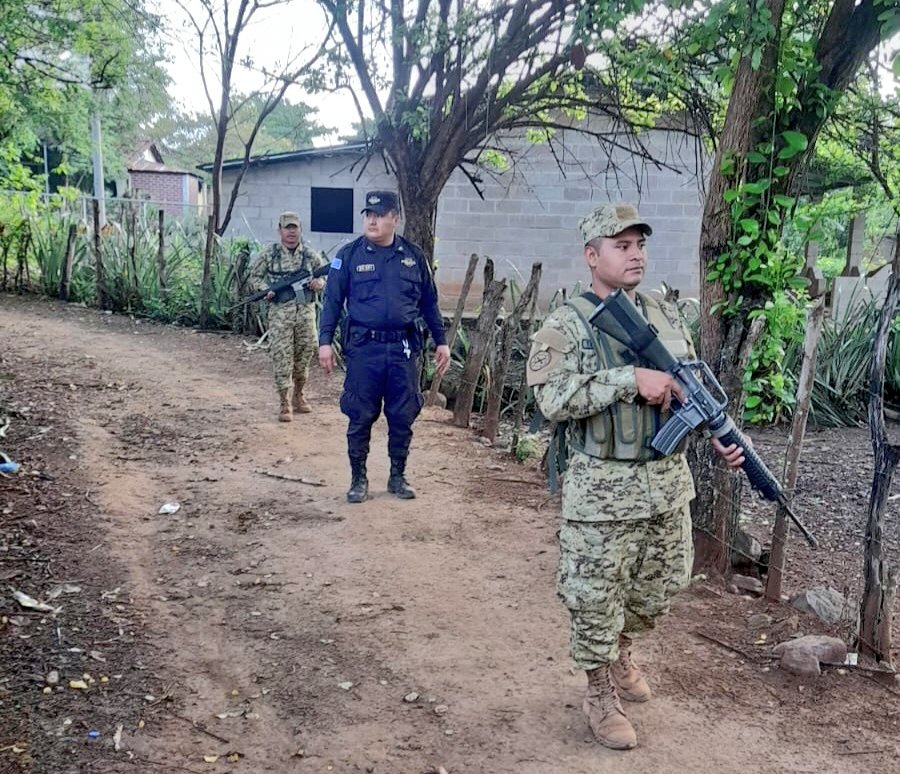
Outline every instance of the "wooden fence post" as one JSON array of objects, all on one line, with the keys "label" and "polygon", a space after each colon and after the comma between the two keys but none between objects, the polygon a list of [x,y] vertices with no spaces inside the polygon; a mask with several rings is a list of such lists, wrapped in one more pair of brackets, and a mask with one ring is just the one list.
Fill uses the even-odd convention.
[{"label": "wooden fence post", "polygon": [[158,282],[161,298],[165,299],[168,291],[166,277],[165,246],[165,213],[163,209],[158,210],[158,249],[157,254],[158,276]]},{"label": "wooden fence post", "polygon": [[[485,283],[481,312],[470,338],[470,347],[459,386],[454,409],[453,424],[460,427],[468,427],[480,374],[494,340],[496,320],[506,292],[506,280],[491,280]],[[485,278],[493,277],[493,262],[487,258],[485,269]]]},{"label": "wooden fence post", "polygon": [[69,226],[63,264],[61,268],[59,287],[59,299],[68,302],[70,299],[70,290],[77,232],[77,225],[73,223]]},{"label": "wooden fence post", "polygon": [[14,288],[20,293],[24,292],[29,277],[28,266],[28,252],[31,241],[31,232],[26,224],[20,236],[17,254],[17,266],[14,284]]},{"label": "wooden fence post", "polygon": [[[474,252],[470,257],[451,326],[447,335],[447,344],[452,351],[463,313],[466,300],[472,283],[479,258]],[[442,374],[436,372],[424,405],[429,406],[434,405],[442,380]]]},{"label": "wooden fence post", "polygon": [[503,321],[499,337],[499,345],[496,351],[496,358],[493,364],[491,381],[484,423],[483,436],[493,442],[496,438],[499,427],[503,393],[514,341],[522,316],[533,298],[537,295],[542,271],[542,263],[533,264],[529,280],[512,311]]},{"label": "wooden fence post", "polygon": [[[516,410],[514,420],[514,426],[517,432],[523,424],[528,391],[527,378],[527,368],[523,368],[518,389],[518,397]],[[526,353],[529,351],[531,338],[537,330],[537,320],[538,294],[536,293],[533,298],[529,314],[529,322],[526,332],[525,343],[526,349]]]},{"label": "wooden fence post", "polygon": [[884,381],[890,332],[900,299],[900,240],[898,240],[886,297],[880,315],[874,343],[869,384],[868,418],[874,453],[874,474],[868,509],[864,559],[864,591],[860,604],[859,653],[891,665],[893,607],[896,596],[898,579],[896,574],[887,564],[883,542],[885,513],[895,470],[900,460],[900,444],[890,443],[884,417]]},{"label": "wooden fence post", "polygon": [[100,207],[99,202],[96,198],[92,200],[93,202],[93,219],[94,239],[93,243],[95,263],[95,281],[97,305],[102,309],[106,309],[107,305],[107,295],[105,287],[105,281],[101,247],[100,214]]},{"label": "wooden fence post", "polygon": [[135,205],[132,199],[128,204],[128,214],[127,221],[129,234],[127,240],[132,277],[133,302],[137,302],[140,298],[140,293],[138,271],[136,256],[137,250],[137,214]]},{"label": "wooden fence post", "polygon": [[[805,434],[816,370],[817,348],[825,312],[825,294],[816,298],[809,312],[804,343],[804,350],[797,391],[797,404],[793,415],[791,436],[786,454],[783,484],[790,500],[796,486],[799,470],[799,461]],[[773,531],[765,594],[769,600],[780,601],[786,557],[786,546],[789,524],[785,509],[778,506]]]}]

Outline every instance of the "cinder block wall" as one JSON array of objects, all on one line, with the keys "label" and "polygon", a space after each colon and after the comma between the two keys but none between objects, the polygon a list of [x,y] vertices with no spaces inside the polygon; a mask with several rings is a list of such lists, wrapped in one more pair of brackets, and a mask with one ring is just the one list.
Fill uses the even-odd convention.
[{"label": "cinder block wall", "polygon": [[[485,179],[482,200],[462,173],[456,171],[444,189],[439,204],[435,253],[443,305],[449,309],[455,302],[471,253],[493,257],[498,276],[515,277],[523,287],[534,261],[543,261],[542,300],[546,303],[557,288],[571,289],[577,281],[589,280],[578,229],[579,218],[603,202],[632,201],[655,228],[648,243],[649,265],[644,287],[650,289],[664,281],[689,296],[698,294],[698,248],[702,206],[699,171],[695,168],[694,148],[670,132],[648,132],[643,139],[648,152],[665,163],[661,166],[638,162],[623,151],[611,158],[592,138],[570,131],[557,133],[554,144],[556,158],[547,144],[532,144],[520,138],[505,138],[512,162],[510,168]],[[362,162],[353,154],[337,153],[300,160],[252,167],[246,174],[230,230],[266,241],[275,240],[278,212],[289,208],[298,211],[305,225],[304,236],[311,245],[332,254],[354,235],[310,233],[310,187],[354,188],[354,212],[360,210],[366,190],[397,187],[380,158],[372,158],[359,178]],[[477,279],[472,304],[477,304],[480,285]],[[225,173],[225,186],[230,185],[233,175]]]}]

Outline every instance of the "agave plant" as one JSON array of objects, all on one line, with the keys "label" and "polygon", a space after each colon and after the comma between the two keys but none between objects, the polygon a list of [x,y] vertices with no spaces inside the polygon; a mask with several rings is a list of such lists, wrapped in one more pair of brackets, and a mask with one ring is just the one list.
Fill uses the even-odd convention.
[{"label": "agave plant", "polygon": [[[874,299],[855,299],[851,298],[840,318],[825,320],[818,346],[816,371],[812,393],[810,414],[812,421],[821,426],[845,426],[862,425],[866,423],[872,348],[880,307]],[[890,337],[885,380],[885,397],[888,402],[896,402],[900,396],[900,328],[896,321]],[[793,375],[798,373],[802,347],[801,341],[789,348],[785,355],[785,369]]]}]

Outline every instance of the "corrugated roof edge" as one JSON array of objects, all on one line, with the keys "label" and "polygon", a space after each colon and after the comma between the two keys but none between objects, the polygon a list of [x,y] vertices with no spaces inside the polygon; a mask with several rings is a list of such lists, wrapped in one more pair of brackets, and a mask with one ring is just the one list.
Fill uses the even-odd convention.
[{"label": "corrugated roof edge", "polygon": [[[260,166],[334,155],[366,152],[369,148],[365,142],[359,142],[342,145],[317,148],[311,148],[294,151],[251,157],[249,166]],[[231,159],[223,162],[223,170],[238,168],[242,165],[244,159]],[[199,169],[208,172],[212,170],[212,163],[198,165]]]}]

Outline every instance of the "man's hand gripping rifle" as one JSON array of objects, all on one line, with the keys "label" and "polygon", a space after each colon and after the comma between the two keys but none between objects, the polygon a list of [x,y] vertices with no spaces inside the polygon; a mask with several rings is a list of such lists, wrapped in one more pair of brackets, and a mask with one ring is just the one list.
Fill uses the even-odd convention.
[{"label": "man's hand gripping rifle", "polygon": [[[670,455],[689,433],[704,426],[726,447],[733,444],[743,447],[744,462],[741,466],[753,487],[765,499],[780,504],[811,546],[816,547],[818,542],[792,511],[787,501],[783,488],[752,448],[747,445],[731,417],[724,412],[729,399],[707,365],[701,361],[680,361],[673,357],[660,340],[654,327],[647,322],[621,290],[616,290],[597,306],[588,319],[593,325],[625,346],[653,368],[670,374],[683,390],[685,397],[683,404],[673,395],[670,419],[663,425],[651,441],[651,447],[662,456]],[[704,384],[703,379],[712,386],[715,396]]]},{"label": "man's hand gripping rifle", "polygon": [[287,274],[278,282],[274,283],[269,287],[247,297],[229,309],[232,309],[264,299],[270,292],[274,294],[273,303],[282,303],[297,298],[305,302],[307,288],[312,280],[327,275],[330,269],[330,263],[311,271],[301,270]]}]

